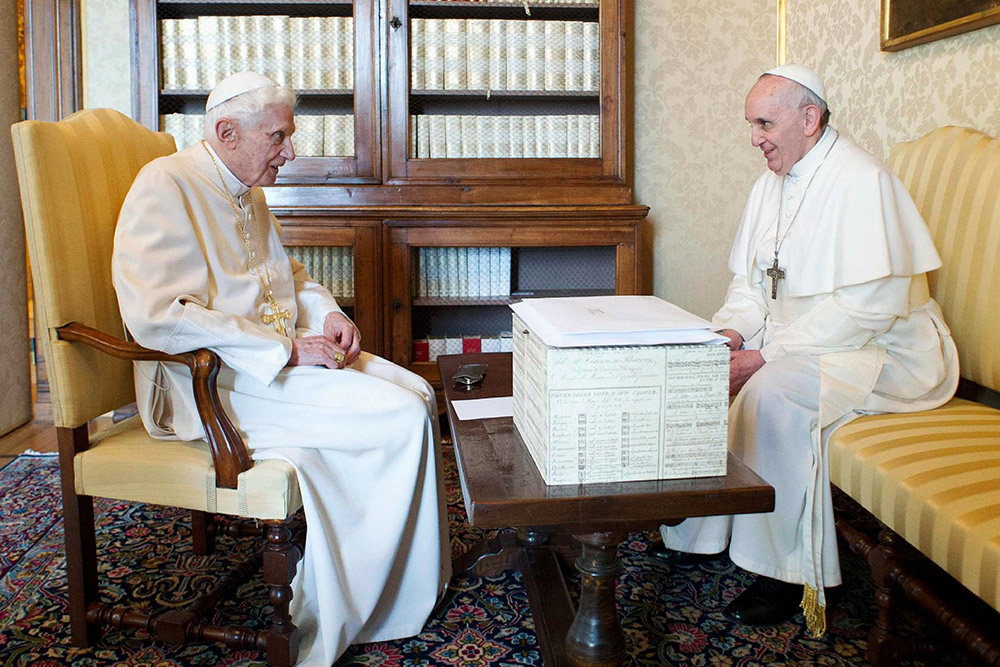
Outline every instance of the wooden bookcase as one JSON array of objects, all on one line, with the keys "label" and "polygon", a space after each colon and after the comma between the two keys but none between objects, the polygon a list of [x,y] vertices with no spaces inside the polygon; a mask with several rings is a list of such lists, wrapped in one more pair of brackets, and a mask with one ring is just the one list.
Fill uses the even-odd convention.
[{"label": "wooden bookcase", "polygon": [[[644,293],[650,264],[643,251],[642,222],[648,209],[633,204],[631,186],[631,0],[559,0],[536,3],[517,0],[289,0],[270,2],[179,0],[132,0],[134,107],[138,121],[158,130],[166,114],[200,114],[219,65],[210,53],[236,53],[242,39],[271,49],[277,72],[254,66],[286,83],[312,81],[314,85],[300,86],[297,117],[349,114],[353,119],[353,155],[303,155],[284,167],[275,186],[265,189],[269,204],[282,223],[284,238],[293,255],[324,247],[349,248],[353,269],[353,295],[345,303],[361,330],[365,348],[408,366],[437,382],[433,363],[412,361],[413,339],[471,323],[469,334],[493,336],[510,300],[546,294]],[[511,295],[423,298],[418,291],[420,248],[499,248],[509,248]],[[349,62],[334,63],[351,71],[350,86],[315,86],[321,74],[296,70],[304,49],[294,44],[297,32],[250,38],[233,27],[253,21],[283,27],[287,23],[349,17],[353,26]],[[163,49],[165,27],[174,32],[182,19],[221,25],[207,42],[211,57],[196,60],[209,74],[187,72],[186,80],[168,66],[182,56],[172,35]],[[547,271],[543,289],[526,288],[518,282]],[[565,81],[559,86],[560,50],[564,50]]]}]

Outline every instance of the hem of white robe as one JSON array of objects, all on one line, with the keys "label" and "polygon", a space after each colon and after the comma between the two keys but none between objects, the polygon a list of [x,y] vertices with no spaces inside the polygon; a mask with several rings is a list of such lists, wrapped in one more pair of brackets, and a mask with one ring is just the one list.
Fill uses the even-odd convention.
[{"label": "hem of white robe", "polygon": [[[808,582],[808,578],[804,572],[786,569],[758,561],[742,553],[730,551],[729,556],[733,563],[745,570],[754,574],[761,575],[789,583],[803,585],[813,585]],[[823,584],[824,588],[842,585],[842,574],[838,563],[835,570],[825,571],[823,577]]]}]

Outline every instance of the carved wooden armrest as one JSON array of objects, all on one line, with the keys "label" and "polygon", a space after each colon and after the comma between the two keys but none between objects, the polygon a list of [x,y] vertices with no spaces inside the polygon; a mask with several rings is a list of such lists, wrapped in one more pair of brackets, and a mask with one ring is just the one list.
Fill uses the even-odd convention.
[{"label": "carved wooden armrest", "polygon": [[225,488],[237,488],[238,475],[252,467],[253,463],[245,444],[220,403],[217,390],[216,379],[221,363],[217,354],[205,348],[179,354],[170,354],[146,348],[136,343],[119,339],[82,324],[73,322],[56,329],[59,338],[67,341],[84,343],[102,352],[118,358],[136,361],[163,361],[184,364],[191,372],[196,405],[211,449],[215,469],[217,486]]}]

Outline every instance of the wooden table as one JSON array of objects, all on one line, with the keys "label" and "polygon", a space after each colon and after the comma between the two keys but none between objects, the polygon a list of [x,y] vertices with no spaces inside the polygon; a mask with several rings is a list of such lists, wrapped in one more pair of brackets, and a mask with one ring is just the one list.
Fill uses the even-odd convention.
[{"label": "wooden table", "polygon": [[[545,666],[616,666],[624,663],[625,643],[615,604],[614,590],[620,563],[615,552],[629,531],[651,529],[663,524],[675,524],[688,517],[773,511],[775,491],[730,454],[726,477],[639,482],[546,486],[510,418],[458,421],[452,400],[510,395],[512,390],[510,353],[447,355],[438,359],[469,524],[481,528],[517,528],[516,534],[501,533],[499,538],[482,541],[454,563],[455,574],[490,575],[516,565],[521,570]],[[579,607],[574,611],[556,554],[579,549],[575,564],[582,577]],[[450,381],[460,363],[487,363],[489,368],[483,385],[468,391]],[[570,534],[577,544],[567,544]]]}]

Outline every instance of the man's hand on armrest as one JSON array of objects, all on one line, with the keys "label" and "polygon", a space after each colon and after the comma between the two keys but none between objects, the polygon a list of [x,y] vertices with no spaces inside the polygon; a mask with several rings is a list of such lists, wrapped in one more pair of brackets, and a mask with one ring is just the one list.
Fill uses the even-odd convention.
[{"label": "man's hand on armrest", "polygon": [[308,336],[310,337],[296,338],[292,339],[292,351],[286,366],[324,366],[331,369],[339,369],[348,365],[346,353],[325,336]]},{"label": "man's hand on armrest", "polygon": [[344,366],[352,365],[360,356],[360,333],[354,323],[342,313],[337,311],[328,313],[324,321],[323,331],[324,337],[345,353],[346,359]]}]

